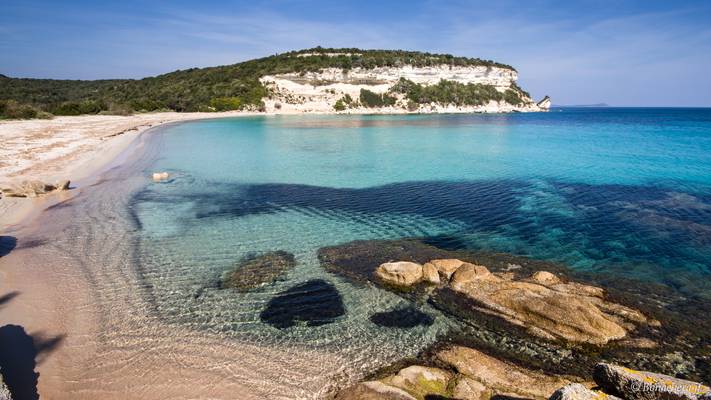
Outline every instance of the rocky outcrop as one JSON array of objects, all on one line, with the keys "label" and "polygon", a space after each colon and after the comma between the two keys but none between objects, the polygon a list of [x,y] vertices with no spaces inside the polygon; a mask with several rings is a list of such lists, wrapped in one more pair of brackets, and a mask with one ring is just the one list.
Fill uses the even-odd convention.
[{"label": "rocky outcrop", "polygon": [[600,363],[595,366],[593,377],[596,383],[604,390],[628,400],[698,400],[711,394],[711,388],[699,383],[676,378],[666,375],[644,371],[639,371],[615,365],[604,363]]},{"label": "rocky outcrop", "polygon": [[245,258],[238,263],[234,269],[223,280],[221,284],[222,288],[229,288],[244,291],[250,290],[274,282],[287,272],[296,266],[296,261],[293,254],[283,251],[274,251],[258,255],[252,255]]},{"label": "rocky outcrop", "polygon": [[12,395],[9,389],[5,383],[2,375],[2,371],[0,371],[0,400],[12,400]]},{"label": "rocky outcrop", "polygon": [[551,100],[549,96],[546,96],[536,104],[539,108],[547,110],[551,107]]},{"label": "rocky outcrop", "polygon": [[572,383],[561,388],[555,391],[549,400],[620,400],[618,397],[606,394],[606,393],[590,389],[579,383]]},{"label": "rocky outcrop", "polygon": [[452,367],[459,373],[483,385],[494,395],[507,395],[522,396],[528,398],[548,398],[558,388],[570,382],[560,377],[547,375],[543,373],[526,369],[490,356],[480,351],[471,348],[460,346],[454,346],[438,353],[437,358],[444,363]]},{"label": "rocky outcrop", "polygon": [[[487,355],[475,349],[459,346],[452,346],[437,353],[438,363],[448,369],[415,365],[402,369],[395,374],[376,381],[364,382],[343,391],[335,398],[339,399],[358,400],[376,398],[401,398],[406,395],[418,400],[434,398],[443,398],[469,400],[484,400],[496,396],[535,399],[546,399],[560,387],[571,382],[565,378],[547,375],[540,372],[523,368]],[[368,397],[379,393],[384,397]]]},{"label": "rocky outcrop", "polygon": [[469,264],[465,264],[453,274],[450,288],[471,300],[473,310],[498,317],[511,324],[525,328],[530,334],[547,339],[601,345],[613,340],[623,339],[637,324],[646,323],[646,318],[638,311],[606,301],[600,288],[574,283],[564,283],[552,274],[542,271],[525,280],[514,280],[504,274],[492,274],[485,267]]},{"label": "rocky outcrop", "polygon": [[[491,273],[486,267],[453,259],[431,260],[423,265],[406,261],[383,263],[376,269],[375,276],[385,283],[399,287],[411,287],[422,282],[446,287],[467,300],[469,312],[480,313],[488,317],[496,317],[508,323],[524,329],[530,334],[548,340],[562,340],[567,342],[603,345],[610,341],[622,339],[639,324],[647,323],[646,317],[639,311],[605,300],[603,289],[574,282],[563,282],[558,276],[546,271],[539,271],[527,278],[518,280],[508,273]],[[422,279],[427,269],[427,279]]]},{"label": "rocky outcrop", "polygon": [[34,198],[55,191],[63,191],[69,189],[70,181],[68,180],[62,180],[55,184],[51,184],[36,180],[24,181],[19,184],[10,185],[1,189],[0,191],[4,197],[25,197]]}]

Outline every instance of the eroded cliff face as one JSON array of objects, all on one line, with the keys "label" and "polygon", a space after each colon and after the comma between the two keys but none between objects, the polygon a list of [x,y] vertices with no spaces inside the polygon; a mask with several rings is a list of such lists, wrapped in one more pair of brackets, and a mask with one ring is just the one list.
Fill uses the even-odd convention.
[{"label": "eroded cliff face", "polygon": [[[264,99],[267,111],[280,112],[334,112],[337,101],[347,95],[356,101],[340,112],[349,113],[418,113],[429,112],[433,113],[500,112],[531,112],[548,110],[550,102],[543,101],[536,103],[528,96],[521,92],[521,103],[511,104],[505,101],[489,101],[479,105],[462,105],[439,103],[414,104],[407,99],[406,95],[392,92],[391,88],[403,78],[420,85],[427,86],[438,84],[441,80],[467,84],[480,84],[493,86],[500,94],[516,87],[517,71],[505,68],[478,66],[453,66],[445,65],[425,67],[416,67],[407,65],[400,67],[381,67],[370,69],[357,68],[349,70],[329,68],[317,72],[293,73],[264,76],[260,80],[269,90],[271,95]],[[394,105],[374,108],[365,107],[357,102],[362,88],[378,94],[388,94],[396,99]]]}]

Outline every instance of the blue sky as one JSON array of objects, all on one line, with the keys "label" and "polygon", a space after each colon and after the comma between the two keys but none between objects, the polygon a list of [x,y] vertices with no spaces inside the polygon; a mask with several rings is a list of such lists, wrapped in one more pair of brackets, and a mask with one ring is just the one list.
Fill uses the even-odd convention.
[{"label": "blue sky", "polygon": [[98,1],[94,0],[26,1],[0,0],[0,73],[10,76],[85,79],[110,78],[138,78],[186,68],[227,64],[289,50],[318,46],[334,47],[395,48],[450,53],[500,61],[517,67],[521,85],[537,98],[549,94],[557,104],[581,104],[602,102],[624,106],[711,106],[711,1],[538,1],[417,1],[413,0],[309,1],[290,0],[266,2],[258,1]]}]

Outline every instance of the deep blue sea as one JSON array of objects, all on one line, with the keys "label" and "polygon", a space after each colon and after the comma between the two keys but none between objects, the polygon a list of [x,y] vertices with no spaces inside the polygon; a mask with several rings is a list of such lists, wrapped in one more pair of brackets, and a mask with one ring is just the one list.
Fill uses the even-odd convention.
[{"label": "deep blue sea", "polygon": [[[157,310],[170,320],[251,340],[341,347],[348,364],[377,366],[418,351],[448,329],[449,321],[424,305],[436,323],[407,330],[380,328],[367,321],[372,315],[405,305],[401,298],[376,287],[357,287],[322,270],[315,255],[319,248],[359,239],[391,239],[420,236],[445,247],[504,252],[563,263],[573,269],[659,282],[682,292],[711,297],[711,109],[633,108],[562,108],[543,113],[491,115],[313,116],[274,116],[195,121],[172,126],[153,133],[158,155],[146,173],[167,170],[173,177],[166,183],[151,183],[136,194],[130,206],[140,230],[139,256],[143,280],[152,288]],[[276,328],[260,320],[260,314],[276,295],[313,289],[335,289],[344,306],[345,314],[329,325]],[[217,282],[246,255],[281,249],[295,254],[298,265],[284,279],[246,294],[219,289]]]}]

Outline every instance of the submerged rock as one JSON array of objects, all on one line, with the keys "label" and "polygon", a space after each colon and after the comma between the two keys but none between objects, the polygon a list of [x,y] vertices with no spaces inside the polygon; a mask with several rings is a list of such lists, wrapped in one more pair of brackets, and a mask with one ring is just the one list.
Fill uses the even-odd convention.
[{"label": "submerged rock", "polygon": [[391,311],[378,313],[374,314],[370,317],[370,321],[380,326],[399,328],[412,328],[416,326],[428,326],[433,324],[434,320],[430,315],[420,311],[414,307],[405,307],[407,308],[396,309]]},{"label": "submerged rock", "polygon": [[700,383],[676,378],[666,375],[644,371],[639,371],[615,365],[604,363],[600,363],[595,366],[593,377],[596,383],[605,390],[622,397],[626,400],[698,400],[711,394],[711,388]]},{"label": "submerged rock", "polygon": [[246,257],[237,265],[235,269],[224,278],[221,284],[222,288],[233,288],[241,291],[245,291],[259,287],[263,285],[272,283],[277,280],[287,272],[296,266],[296,261],[294,255],[285,251],[275,251],[257,255],[251,255]]},{"label": "submerged rock", "polygon": [[269,324],[279,329],[285,329],[300,324],[304,324],[308,326],[319,326],[334,322],[336,318],[345,314],[345,309],[340,295],[336,288],[330,283],[320,279],[316,279],[294,286],[271,299],[260,315],[262,322]]},{"label": "submerged rock", "polygon": [[549,400],[622,400],[617,397],[609,395],[603,392],[592,390],[579,383],[572,383],[561,388],[555,391]]},{"label": "submerged rock", "polygon": [[435,395],[445,396],[448,392],[448,387],[449,383],[453,377],[453,373],[436,368],[413,365],[401,370],[395,375],[384,379],[383,383],[402,389],[418,398],[422,398]]}]

